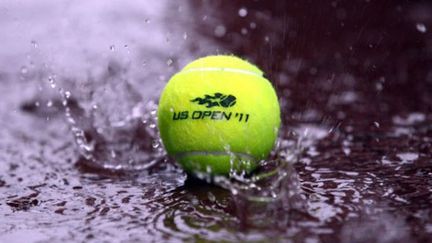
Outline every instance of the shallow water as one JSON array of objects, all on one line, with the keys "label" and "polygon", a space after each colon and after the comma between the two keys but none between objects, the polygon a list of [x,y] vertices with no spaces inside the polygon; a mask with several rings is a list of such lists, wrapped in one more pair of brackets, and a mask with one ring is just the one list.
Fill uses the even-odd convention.
[{"label": "shallow water", "polygon": [[[1,36],[0,65],[1,98],[0,109],[0,242],[121,241],[232,241],[357,242],[424,242],[432,240],[432,66],[431,51],[432,5],[424,1],[359,2],[347,3],[337,1],[316,3],[301,1],[280,2],[238,1],[228,6],[220,1],[161,1],[143,4],[130,1],[94,1],[78,5],[63,1],[10,1],[0,4],[0,30],[5,34]],[[267,180],[216,180],[215,185],[187,177],[165,154],[158,141],[154,118],[158,94],[171,75],[188,62],[200,56],[217,53],[235,53],[261,66],[276,88],[282,108],[283,124],[277,149],[262,169],[262,173],[276,167],[279,173]],[[98,167],[117,168],[118,158],[126,158],[126,171],[103,170]],[[120,141],[107,149],[103,141]],[[80,146],[81,138],[91,147]]]}]

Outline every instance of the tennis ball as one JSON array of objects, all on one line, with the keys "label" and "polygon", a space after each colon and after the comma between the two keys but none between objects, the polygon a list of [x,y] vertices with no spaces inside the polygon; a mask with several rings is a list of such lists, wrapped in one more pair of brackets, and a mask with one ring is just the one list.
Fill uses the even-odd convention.
[{"label": "tennis ball", "polygon": [[277,96],[274,89],[269,81],[263,77],[263,72],[255,66],[235,56],[217,55],[198,59],[189,64],[171,78],[161,94],[158,110],[158,125],[162,141],[167,152],[171,156],[189,173],[195,174],[199,172],[210,173],[211,175],[228,174],[230,170],[250,172],[257,167],[258,163],[269,155],[275,143],[280,125],[280,109]]}]

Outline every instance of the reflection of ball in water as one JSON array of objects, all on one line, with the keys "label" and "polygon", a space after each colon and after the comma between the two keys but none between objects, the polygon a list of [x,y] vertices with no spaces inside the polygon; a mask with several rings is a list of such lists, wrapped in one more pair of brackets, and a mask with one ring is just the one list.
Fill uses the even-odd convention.
[{"label": "reflection of ball in water", "polygon": [[189,64],[182,70],[171,78],[161,95],[158,112],[158,124],[163,143],[169,155],[173,156],[183,167],[188,172],[211,172],[211,174],[227,174],[231,168],[249,172],[255,168],[260,160],[265,159],[269,154],[275,142],[280,124],[280,108],[276,94],[270,82],[263,77],[262,71],[255,66],[239,58],[232,56],[211,56],[201,58]]}]

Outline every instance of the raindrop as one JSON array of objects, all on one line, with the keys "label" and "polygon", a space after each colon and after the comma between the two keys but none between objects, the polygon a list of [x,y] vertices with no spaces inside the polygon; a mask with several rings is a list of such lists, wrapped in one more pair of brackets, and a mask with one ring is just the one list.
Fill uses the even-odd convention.
[{"label": "raindrop", "polygon": [[247,9],[245,8],[240,8],[238,12],[239,16],[242,17],[246,17],[248,13]]},{"label": "raindrop", "polygon": [[50,100],[49,100],[46,105],[48,107],[52,107],[53,106],[53,102]]},{"label": "raindrop", "polygon": [[417,23],[416,26],[417,30],[422,33],[425,33],[427,30],[426,26],[422,23]]},{"label": "raindrop", "polygon": [[32,39],[31,44],[34,48],[38,48],[38,44],[34,39],[33,41]]},{"label": "raindrop", "polygon": [[144,20],[146,24],[147,23],[150,23],[150,18],[149,20],[148,18]]},{"label": "raindrop", "polygon": [[186,40],[187,40],[188,36],[188,35],[185,31],[183,34],[183,39]]},{"label": "raindrop", "polygon": [[256,27],[256,23],[255,22],[251,22],[250,25],[249,25],[251,29],[255,29]]},{"label": "raindrop", "polygon": [[241,30],[241,34],[246,35],[248,32],[249,31],[245,28],[242,28]]},{"label": "raindrop", "polygon": [[221,25],[219,25],[215,28],[214,33],[216,37],[222,37],[226,34],[226,30],[225,26]]},{"label": "raindrop", "polygon": [[382,91],[383,89],[384,88],[382,83],[376,83],[375,85],[375,89],[378,91]]},{"label": "raindrop", "polygon": [[28,68],[26,66],[22,66],[20,70],[21,74],[27,74],[28,72]]},{"label": "raindrop", "polygon": [[210,192],[208,192],[207,196],[208,194],[208,198],[211,202],[215,202],[216,200],[216,198],[214,194]]},{"label": "raindrop", "polygon": [[269,42],[270,41],[270,37],[269,36],[265,36],[264,38],[265,42]]},{"label": "raindrop", "polygon": [[56,86],[56,84],[54,79],[51,75],[50,77],[49,75],[48,80],[50,84],[51,88],[55,88]]},{"label": "raindrop", "polygon": [[66,91],[65,94],[65,98],[68,99],[70,98],[71,94],[71,92],[70,91]]},{"label": "raindrop", "polygon": [[166,63],[167,63],[168,66],[171,66],[173,64],[173,60],[170,58],[169,58]]},{"label": "raindrop", "polygon": [[115,51],[115,45],[112,45],[109,47],[111,51]]},{"label": "raindrop", "polygon": [[159,144],[157,140],[153,140],[152,143],[152,147],[153,149],[157,149],[159,146]]},{"label": "raindrop", "polygon": [[379,128],[380,126],[380,124],[379,123],[375,121],[374,123],[373,123],[375,127]]}]

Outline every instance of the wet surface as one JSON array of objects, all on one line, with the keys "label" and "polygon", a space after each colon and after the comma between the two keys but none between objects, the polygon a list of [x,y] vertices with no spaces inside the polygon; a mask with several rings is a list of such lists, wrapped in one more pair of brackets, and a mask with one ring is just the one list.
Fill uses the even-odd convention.
[{"label": "wet surface", "polygon": [[[237,1],[229,5],[218,1],[191,1],[173,3],[162,1],[147,6],[125,1],[104,5],[101,1],[78,6],[59,1],[56,5],[46,0],[38,4],[27,1],[10,2],[0,5],[0,29],[11,34],[3,36],[0,74],[1,90],[0,117],[0,242],[121,241],[241,241],[348,242],[426,242],[432,240],[432,127],[432,5],[426,1],[291,1],[287,2]],[[246,58],[261,67],[275,86],[282,106],[283,126],[278,147],[262,169],[279,168],[277,176],[257,182],[220,180],[213,185],[186,176],[164,153],[158,141],[154,120],[157,96],[169,77],[186,63],[200,56],[214,53],[232,53]],[[42,10],[47,8],[54,11],[49,20]],[[120,172],[99,168],[126,169]]]}]

